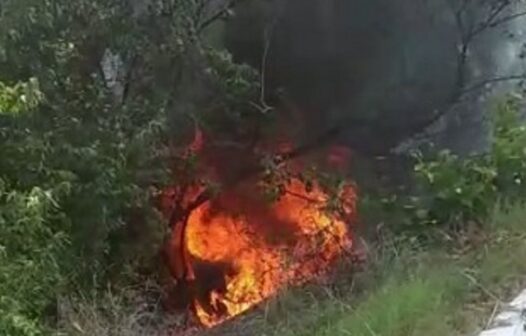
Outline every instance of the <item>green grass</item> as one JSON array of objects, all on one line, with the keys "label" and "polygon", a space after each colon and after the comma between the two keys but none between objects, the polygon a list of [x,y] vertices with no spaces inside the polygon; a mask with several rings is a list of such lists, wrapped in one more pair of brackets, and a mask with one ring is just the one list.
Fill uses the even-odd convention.
[{"label": "green grass", "polygon": [[[432,278],[428,277],[418,277],[405,282],[385,285],[382,289],[373,294],[354,311],[338,320],[334,323],[320,328],[315,334],[320,335],[332,335],[336,334],[349,335],[406,335],[413,334],[419,330],[424,330],[433,323],[438,312],[444,312],[448,304],[445,294],[446,288],[441,277]],[[414,322],[413,317],[418,315],[419,319]]]},{"label": "green grass", "polygon": [[[487,325],[493,312],[502,304],[510,300],[526,282],[526,206],[498,207],[485,228],[474,236],[470,244],[449,243],[426,249],[410,247],[405,244],[386,244],[370,256],[373,260],[366,271],[351,273],[347,264],[331,286],[311,286],[307,288],[290,289],[278,297],[266,303],[262,310],[240,317],[222,327],[205,331],[202,335],[215,336],[441,336],[462,336],[473,335]],[[71,305],[63,319],[66,335],[98,334],[103,335],[131,335],[140,334],[137,321],[143,321],[142,313],[131,313],[114,299],[101,305],[90,304],[89,300],[81,300],[78,304]]]},{"label": "green grass", "polygon": [[264,317],[250,328],[260,330],[253,335],[308,336],[415,336],[419,335],[438,336],[471,335],[488,324],[493,311],[506,302],[524,285],[526,277],[526,207],[522,206],[498,207],[489,222],[469,247],[460,251],[453,246],[416,251],[409,249],[403,252],[395,251],[391,255],[380,257],[371,270],[354,277],[348,276],[346,290],[330,289],[320,289],[292,291],[269,303]]}]

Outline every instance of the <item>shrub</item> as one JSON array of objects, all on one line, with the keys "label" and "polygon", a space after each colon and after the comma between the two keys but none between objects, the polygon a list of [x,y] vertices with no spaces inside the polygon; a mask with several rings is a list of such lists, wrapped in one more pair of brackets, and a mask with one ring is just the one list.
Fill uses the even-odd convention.
[{"label": "shrub", "polygon": [[57,199],[67,192],[67,188],[60,186],[52,190],[46,190],[36,187],[28,192],[20,192],[9,187],[4,181],[0,180],[0,330],[9,336],[28,335],[40,335],[43,331],[40,321],[41,314],[46,310],[53,301],[55,295],[63,286],[66,278],[62,271],[59,258],[64,252],[69,242],[63,226],[65,224],[58,208]]},{"label": "shrub", "polygon": [[402,222],[402,230],[413,230],[420,234],[427,234],[428,228],[443,227],[461,230],[469,223],[481,223],[488,217],[495,203],[500,200],[513,202],[526,196],[526,127],[522,125],[519,113],[520,102],[519,98],[509,98],[498,104],[493,117],[493,141],[489,152],[482,155],[462,158],[448,151],[442,151],[430,156],[419,153],[414,154],[414,191],[409,195],[394,195],[384,199],[383,209],[390,213],[398,211],[398,217]]}]

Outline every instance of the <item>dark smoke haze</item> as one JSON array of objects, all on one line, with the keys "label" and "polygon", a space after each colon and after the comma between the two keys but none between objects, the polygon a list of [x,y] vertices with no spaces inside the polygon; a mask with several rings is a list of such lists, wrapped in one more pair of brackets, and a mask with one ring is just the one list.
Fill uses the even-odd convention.
[{"label": "dark smoke haze", "polygon": [[[462,49],[462,42],[469,29],[474,29],[490,17],[502,0],[305,0],[286,0],[244,2],[237,8],[235,18],[227,24],[226,43],[238,61],[261,67],[266,41],[268,41],[268,54],[265,64],[266,85],[273,89],[281,88],[286,101],[301,110],[304,134],[310,134],[340,124],[346,128],[339,141],[366,152],[381,153],[390,150],[401,142],[422,131],[434,113],[448,108],[459,91],[470,86],[495,77],[524,74],[524,65],[520,57],[525,41],[523,29],[525,22],[522,17],[485,29],[469,41],[463,73],[463,84],[459,87],[459,55]],[[488,140],[484,116],[485,104],[481,103],[482,92],[479,90],[442,119],[434,139],[438,144],[463,152],[483,150]],[[526,10],[524,1],[506,1],[505,8],[498,17],[506,17]]]}]

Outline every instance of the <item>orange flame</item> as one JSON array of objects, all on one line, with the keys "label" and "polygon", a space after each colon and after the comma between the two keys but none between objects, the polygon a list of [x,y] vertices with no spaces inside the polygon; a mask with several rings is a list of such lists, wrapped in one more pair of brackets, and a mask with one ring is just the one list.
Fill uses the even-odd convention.
[{"label": "orange flame", "polygon": [[[209,327],[220,323],[246,311],[266,299],[276,294],[280,288],[288,284],[300,284],[323,273],[351,244],[344,219],[331,214],[324,209],[328,201],[328,196],[316,185],[309,192],[299,180],[292,180],[287,186],[284,195],[272,205],[266,205],[263,200],[250,199],[246,194],[233,193],[222,196],[216,201],[206,203],[194,211],[188,218],[186,236],[187,251],[192,261],[196,276],[196,281],[212,283],[212,279],[200,278],[199,267],[218,268],[221,279],[215,288],[201,289],[204,293],[198,294],[194,301],[196,315],[202,324]],[[346,189],[344,197],[347,205],[345,212],[354,214],[355,196],[351,189]]]},{"label": "orange flame", "polygon": [[[282,288],[288,285],[298,285],[324,274],[343,252],[351,249],[351,239],[346,225],[355,215],[356,190],[349,184],[338,196],[341,203],[337,211],[328,211],[329,197],[316,183],[308,187],[298,179],[292,179],[285,187],[279,199],[271,204],[263,199],[257,184],[249,181],[230,190],[223,191],[220,196],[199,206],[185,217],[173,219],[174,207],[187,208],[205,188],[198,180],[185,185],[166,189],[161,196],[160,205],[166,216],[171,218],[172,233],[164,251],[171,274],[181,284],[185,299],[189,296],[196,316],[203,325],[209,327],[216,325],[244,312],[276,294]],[[183,157],[199,153],[203,158],[200,173],[212,180],[221,180],[218,171],[230,171],[231,165],[214,157],[215,150],[207,150],[204,133],[196,126],[193,141],[185,149]],[[332,148],[326,160],[329,166],[343,169],[349,156],[343,148]],[[278,154],[292,151],[292,144],[286,141],[278,144]],[[301,161],[291,162],[291,168],[301,168]],[[235,166],[239,162],[231,162]]]}]

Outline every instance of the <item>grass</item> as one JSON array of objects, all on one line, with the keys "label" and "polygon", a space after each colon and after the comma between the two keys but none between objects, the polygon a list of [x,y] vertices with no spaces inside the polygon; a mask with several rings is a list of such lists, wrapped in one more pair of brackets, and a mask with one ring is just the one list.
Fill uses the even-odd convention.
[{"label": "grass", "polygon": [[458,244],[427,249],[407,249],[403,251],[393,249],[390,253],[384,253],[374,261],[372,269],[343,280],[344,285],[332,287],[292,290],[269,303],[262,313],[250,318],[230,330],[215,331],[214,335],[230,335],[331,336],[415,336],[419,335],[438,336],[472,335],[489,325],[494,312],[517,293],[526,280],[526,205],[516,205],[508,207],[498,207],[487,225],[473,236],[470,241],[460,249]]},{"label": "grass", "polygon": [[151,300],[160,290],[152,283],[147,283],[139,288],[121,288],[118,293],[109,289],[95,293],[91,297],[86,295],[64,298],[59,301],[59,327],[54,335],[59,336],[148,336],[164,335],[168,331],[181,324],[180,316],[169,317],[162,313],[162,308],[159,300]]},{"label": "grass", "polygon": [[[410,247],[406,244],[388,244],[371,255],[373,260],[366,271],[350,274],[348,265],[343,267],[333,285],[291,289],[269,302],[260,310],[238,318],[224,326],[202,332],[201,336],[340,336],[462,336],[473,335],[489,324],[493,314],[499,307],[512,298],[526,281],[526,206],[497,207],[489,223],[481,230],[473,234],[468,243],[450,243],[431,248],[420,248]],[[85,298],[67,303],[62,315],[63,335],[161,335],[171,328],[164,321],[158,321],[159,315],[147,310],[137,310],[139,306],[110,296],[92,301]]]}]

